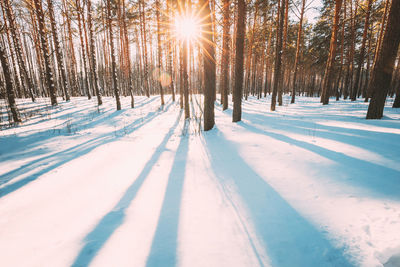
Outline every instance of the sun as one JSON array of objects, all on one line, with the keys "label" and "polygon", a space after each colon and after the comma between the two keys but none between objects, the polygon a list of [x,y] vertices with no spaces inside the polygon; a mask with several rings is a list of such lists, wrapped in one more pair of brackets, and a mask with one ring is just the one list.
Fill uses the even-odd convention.
[{"label": "sun", "polygon": [[182,17],[176,17],[175,20],[175,30],[177,38],[184,41],[193,41],[199,38],[200,34],[200,25],[198,21],[193,17],[189,16],[184,16]]}]

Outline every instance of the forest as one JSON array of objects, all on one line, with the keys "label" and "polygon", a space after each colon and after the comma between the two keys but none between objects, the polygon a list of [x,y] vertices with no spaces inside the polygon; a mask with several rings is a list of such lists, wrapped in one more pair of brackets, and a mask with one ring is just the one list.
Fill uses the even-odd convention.
[{"label": "forest", "polygon": [[0,0],[0,257],[7,266],[364,266],[400,266],[400,0]]}]

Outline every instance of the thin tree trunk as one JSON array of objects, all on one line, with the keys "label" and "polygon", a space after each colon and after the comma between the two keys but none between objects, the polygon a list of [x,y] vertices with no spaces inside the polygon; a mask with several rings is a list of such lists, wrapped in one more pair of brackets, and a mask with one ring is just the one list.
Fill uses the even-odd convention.
[{"label": "thin tree trunk", "polygon": [[241,105],[242,101],[243,81],[243,76],[244,46],[245,30],[246,8],[246,4],[245,0],[238,0],[238,4],[237,27],[235,47],[236,47],[235,62],[235,81],[233,95],[233,106],[232,121],[235,122],[241,121]]},{"label": "thin tree trunk", "polygon": [[272,93],[271,106],[271,111],[275,111],[276,105],[276,99],[278,91],[279,82],[280,82],[282,59],[282,48],[283,34],[284,12],[284,0],[278,0],[277,24],[276,37],[275,55],[274,76]]},{"label": "thin tree trunk", "polygon": [[294,69],[293,79],[292,92],[291,103],[295,103],[296,86],[297,70],[298,63],[300,55],[300,46],[302,35],[303,19],[306,1],[307,0],[302,0],[302,6],[300,16],[299,26],[297,39],[296,50],[295,60]]},{"label": "thin tree trunk", "polygon": [[333,77],[333,70],[335,61],[337,41],[338,26],[339,24],[340,13],[342,2],[342,0],[336,0],[335,7],[335,12],[333,25],[332,30],[332,34],[330,42],[330,49],[328,59],[326,66],[325,72],[322,85],[322,89],[323,91],[321,95],[321,100],[324,105],[328,104],[329,102],[330,91],[329,89],[331,85]]},{"label": "thin tree trunk", "polygon": [[223,0],[223,43],[222,47],[221,66],[220,88],[221,96],[221,101],[223,106],[223,110],[226,110],[228,107],[228,97],[229,75],[229,67],[230,49],[229,45],[230,41],[230,33],[229,35],[230,27],[230,0]]},{"label": "thin tree trunk", "polygon": [[91,67],[91,72],[93,76],[93,85],[96,93],[98,105],[102,105],[102,98],[99,86],[98,79],[97,69],[95,45],[93,30],[92,19],[92,11],[91,4],[92,0],[87,0],[88,21],[89,40],[90,44],[90,55],[91,61],[90,59]]},{"label": "thin tree trunk", "polygon": [[7,98],[12,115],[14,123],[16,123],[21,122],[21,121],[18,109],[16,104],[15,97],[14,89],[13,88],[11,75],[7,58],[6,52],[3,43],[0,43],[0,59],[3,72],[5,81],[5,89],[6,87]]},{"label": "thin tree trunk", "polygon": [[7,14],[9,25],[10,30],[13,41],[16,54],[18,63],[23,76],[29,91],[32,102],[35,102],[35,96],[33,92],[34,87],[33,86],[32,80],[28,73],[25,63],[25,62],[22,56],[22,51],[21,44],[17,31],[16,25],[14,24],[15,20],[14,16],[9,0],[4,0],[4,7]]},{"label": "thin tree trunk", "polygon": [[53,106],[57,105],[56,90],[53,78],[53,72],[50,61],[50,57],[47,37],[46,33],[47,33],[45,26],[44,15],[41,0],[34,0],[39,30],[39,35],[42,48],[41,50],[43,55],[44,62],[45,68],[45,72],[46,86],[49,93],[50,94],[51,104]]},{"label": "thin tree trunk", "polygon": [[60,75],[61,79],[62,89],[64,93],[66,102],[70,100],[69,90],[68,89],[67,78],[63,60],[64,60],[63,54],[61,49],[57,31],[57,27],[54,16],[53,4],[53,0],[47,0],[48,7],[52,33],[54,45],[55,47],[55,52]]},{"label": "thin tree trunk", "polygon": [[112,20],[111,15],[111,5],[110,1],[107,1],[107,21],[109,33],[109,41],[111,57],[111,72],[115,97],[116,101],[117,110],[121,110],[121,106],[119,93],[117,77],[116,69],[116,65],[115,50],[113,40]]},{"label": "thin tree trunk", "polygon": [[[162,64],[162,60],[161,41],[161,37],[160,18],[160,4],[159,0],[156,0],[156,10],[157,30],[157,40],[158,60],[158,67],[160,75],[161,75]],[[164,100],[164,96],[163,87],[161,81],[161,77],[158,77],[158,84],[160,92],[161,100],[161,105],[163,105],[165,104]]]}]

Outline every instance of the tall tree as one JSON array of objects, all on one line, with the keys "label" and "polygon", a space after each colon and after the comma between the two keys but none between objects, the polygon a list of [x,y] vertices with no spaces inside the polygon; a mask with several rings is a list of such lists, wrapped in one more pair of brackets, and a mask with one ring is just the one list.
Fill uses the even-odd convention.
[{"label": "tall tree", "polygon": [[55,46],[55,51],[57,62],[58,67],[61,79],[62,88],[65,98],[66,101],[70,101],[70,97],[68,87],[66,71],[64,65],[64,59],[62,51],[60,45],[59,37],[58,36],[57,27],[54,15],[53,2],[53,0],[47,0],[48,9],[49,13],[51,28],[54,46]]},{"label": "tall tree", "polygon": [[134,108],[134,97],[133,93],[132,74],[131,65],[130,52],[130,48],[128,34],[126,19],[125,12],[126,14],[125,0],[121,0],[122,2],[122,23],[124,39],[125,44],[124,49],[124,55],[126,63],[126,68],[125,70],[127,75],[126,75],[128,82],[128,87],[131,98],[131,108]]},{"label": "tall tree", "polygon": [[34,0],[35,7],[38,24],[40,41],[41,45],[41,51],[43,56],[45,69],[45,77],[47,90],[49,93],[52,106],[57,105],[56,90],[53,78],[53,73],[52,66],[50,60],[50,56],[47,37],[47,31],[46,31],[44,15],[41,0]]},{"label": "tall tree", "polygon": [[82,28],[86,26],[81,24],[83,24],[83,15],[84,17],[83,9],[81,6],[81,0],[75,0],[77,11],[78,29],[81,47],[81,57],[83,64],[81,71],[83,70],[83,78],[84,92],[86,92],[89,100],[90,98],[91,100],[91,93],[90,91],[88,78],[87,71],[87,64],[85,48],[85,44],[83,36],[83,32]]},{"label": "tall tree", "polygon": [[233,106],[232,121],[235,122],[241,121],[241,113],[242,113],[241,109],[243,86],[243,79],[244,43],[245,31],[246,9],[246,4],[245,0],[238,0],[237,5],[237,26],[235,46],[236,47],[235,58],[235,80],[233,92]]},{"label": "tall tree", "polygon": [[284,0],[278,0],[278,5],[277,20],[276,25],[277,23],[276,37],[275,54],[274,77],[272,93],[271,106],[271,111],[275,111],[276,105],[276,99],[278,91],[278,89],[281,77],[282,53],[283,32],[284,16]]},{"label": "tall tree", "polygon": [[215,123],[214,112],[214,107],[216,79],[216,73],[215,54],[213,38],[214,34],[213,31],[211,14],[210,1],[208,0],[202,0],[202,5],[204,22],[204,26],[203,32],[204,36],[203,49],[204,73],[204,130],[207,131],[212,129]]},{"label": "tall tree", "polygon": [[297,72],[298,64],[300,56],[300,47],[302,35],[303,27],[303,20],[306,2],[306,0],[302,0],[302,4],[300,12],[300,17],[298,33],[297,38],[296,47],[296,51],[294,68],[293,81],[292,88],[292,92],[291,103],[295,103],[296,88],[297,76]]},{"label": "tall tree", "polygon": [[117,110],[121,110],[121,106],[119,93],[116,69],[116,60],[113,36],[112,22],[111,11],[111,1],[107,1],[107,23],[109,35],[109,41],[111,57],[111,72],[114,91],[114,95],[116,100],[116,104]]},{"label": "tall tree", "polygon": [[373,74],[374,78],[369,85],[368,91],[372,92],[372,95],[367,114],[367,119],[378,119],[382,118],[386,97],[390,86],[394,65],[400,42],[400,0],[393,0],[390,9],[386,28],[382,42],[382,46],[379,52],[378,57],[375,62],[373,69]]},{"label": "tall tree", "polygon": [[229,75],[229,66],[230,50],[229,46],[230,40],[230,32],[229,34],[230,28],[230,0],[223,0],[223,43],[222,47],[221,66],[220,87],[221,97],[221,101],[223,106],[223,110],[226,110],[228,107],[228,97]]},{"label": "tall tree", "polygon": [[32,80],[28,72],[23,56],[20,39],[18,34],[17,31],[17,27],[15,24],[15,19],[11,5],[9,0],[4,0],[4,6],[7,16],[9,24],[8,23],[9,27],[13,41],[14,47],[16,53],[18,64],[19,66],[29,91],[30,96],[32,100],[32,102],[35,102],[34,88]]},{"label": "tall tree", "polygon": [[[160,17],[160,10],[161,8],[159,0],[156,0],[156,10],[157,30],[157,38],[158,66],[159,72],[161,75],[162,63],[162,57],[161,40],[161,36]],[[158,85],[161,97],[161,105],[164,105],[164,96],[163,87],[161,81],[161,77],[158,77]]]},{"label": "tall tree", "polygon": [[369,27],[369,23],[370,13],[373,1],[374,0],[368,0],[368,1],[365,20],[363,32],[362,43],[360,50],[360,53],[357,60],[357,67],[356,74],[353,87],[351,98],[352,101],[355,101],[357,96],[357,92],[359,91],[359,86],[361,70],[364,63],[365,51],[366,44],[368,31]]},{"label": "tall tree", "polygon": [[336,0],[335,5],[335,10],[334,19],[332,27],[332,33],[330,43],[330,48],[329,53],[328,60],[326,64],[325,72],[322,84],[321,102],[325,105],[329,103],[330,91],[331,84],[334,77],[333,72],[336,54],[337,40],[338,29],[339,23],[340,13],[342,2],[342,0]]},{"label": "tall tree", "polygon": [[13,119],[15,123],[21,122],[21,121],[18,109],[16,103],[15,99],[15,95],[12,82],[11,74],[9,66],[5,49],[3,43],[0,43],[0,59],[3,72],[4,76],[7,98],[11,112]]},{"label": "tall tree", "polygon": [[91,60],[90,61],[91,71],[93,78],[93,85],[96,93],[98,105],[102,105],[102,98],[99,86],[98,79],[97,69],[96,56],[95,45],[93,29],[92,16],[92,7],[91,9],[92,4],[92,0],[87,0],[88,26],[89,35],[90,51],[90,56]]}]

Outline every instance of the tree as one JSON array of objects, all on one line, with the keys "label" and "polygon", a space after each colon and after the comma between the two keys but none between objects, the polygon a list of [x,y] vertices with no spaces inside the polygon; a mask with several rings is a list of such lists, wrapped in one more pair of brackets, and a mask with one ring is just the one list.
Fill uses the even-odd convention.
[{"label": "tree", "polygon": [[221,101],[223,106],[223,110],[226,110],[228,107],[228,97],[229,75],[229,66],[230,50],[229,46],[230,40],[230,33],[229,35],[230,27],[230,0],[223,0],[223,43],[222,47],[221,66],[220,87],[221,97]]},{"label": "tree", "polygon": [[[84,77],[83,76],[84,92],[86,92],[89,100],[90,98],[91,100],[91,94],[89,86],[87,71],[87,65],[85,47],[85,41],[84,43],[82,28],[86,27],[85,26],[83,22],[83,19],[84,15],[83,10],[80,5],[80,0],[75,0],[77,10],[78,28],[79,35],[81,47],[81,57],[83,62],[83,66],[82,66]],[[82,19],[81,17],[82,14]]]},{"label": "tree", "polygon": [[330,89],[331,83],[332,85],[333,75],[333,71],[335,60],[336,54],[337,38],[340,13],[342,2],[342,0],[336,0],[335,5],[335,12],[333,24],[332,29],[332,33],[331,37],[329,54],[327,63],[326,64],[325,72],[322,84],[322,89],[321,102],[325,105],[329,103]]},{"label": "tree", "polygon": [[93,85],[96,93],[98,105],[102,105],[102,98],[101,93],[99,88],[98,79],[97,69],[96,58],[95,44],[93,30],[92,15],[92,11],[91,4],[92,0],[87,0],[88,26],[89,35],[90,51],[90,63],[91,71],[93,78]]},{"label": "tree", "polygon": [[63,54],[61,49],[58,35],[57,30],[56,22],[54,17],[53,0],[47,0],[51,28],[55,50],[56,57],[59,71],[60,74],[62,87],[66,102],[70,100],[70,98],[67,81],[67,77],[64,65],[64,61]]},{"label": "tree", "polygon": [[131,98],[131,108],[134,108],[134,98],[133,93],[132,76],[131,65],[130,52],[130,48],[128,35],[127,26],[125,15],[126,11],[125,4],[125,0],[121,0],[122,2],[122,23],[124,40],[125,44],[124,49],[124,55],[126,63],[126,70],[125,68],[126,73],[126,77],[128,81],[128,87]]},{"label": "tree", "polygon": [[107,1],[107,20],[109,36],[109,41],[111,57],[111,72],[113,84],[114,92],[114,94],[116,101],[117,110],[121,110],[121,105],[120,101],[118,85],[116,69],[116,65],[115,50],[113,40],[112,20],[111,15],[111,1]]},{"label": "tree", "polygon": [[245,0],[238,0],[237,7],[237,28],[235,45],[236,49],[235,56],[235,80],[233,92],[233,106],[232,121],[235,122],[241,121],[241,108],[243,85],[243,77],[244,45],[245,29],[246,9],[246,5]]},{"label": "tree", "polygon": [[371,8],[373,1],[374,0],[368,0],[368,3],[366,12],[366,16],[365,20],[363,33],[362,44],[360,49],[360,53],[357,62],[357,67],[356,74],[353,87],[351,98],[352,101],[355,101],[357,96],[357,92],[359,91],[359,86],[361,70],[363,63],[364,65],[365,50],[369,25],[369,21]]},{"label": "tree", "polygon": [[31,78],[29,74],[24,60],[22,56],[23,54],[22,52],[20,39],[17,33],[17,29],[15,24],[15,20],[14,16],[9,0],[4,0],[4,6],[7,16],[10,30],[13,41],[15,51],[17,58],[18,64],[22,73],[29,91],[32,102],[35,102],[35,96],[33,92],[33,83]]},{"label": "tree", "polygon": [[13,88],[11,75],[8,62],[7,57],[3,43],[0,43],[0,59],[3,72],[4,76],[6,92],[7,94],[7,98],[14,122],[16,123],[21,122],[21,121],[18,109],[16,105],[14,89]]},{"label": "tree", "polygon": [[300,54],[300,45],[302,36],[303,26],[303,18],[305,9],[306,1],[307,0],[302,0],[302,5],[300,13],[300,17],[298,33],[297,37],[296,48],[296,52],[294,68],[293,80],[292,91],[291,103],[294,103],[295,101],[296,88],[297,74],[297,70]]},{"label": "tree", "polygon": [[45,27],[44,12],[43,14],[42,4],[41,0],[34,0],[35,7],[39,30],[39,34],[41,46],[41,51],[43,55],[45,70],[45,74],[46,86],[48,91],[50,95],[51,105],[53,106],[57,105],[56,90],[53,78],[53,72],[52,67],[50,61],[50,56],[47,37],[47,32]]},{"label": "tree", "polygon": [[212,129],[215,123],[214,114],[214,103],[216,79],[216,73],[215,54],[213,38],[213,32],[211,15],[210,2],[209,0],[202,0],[202,4],[204,23],[204,28],[203,32],[205,36],[204,35],[203,49],[204,73],[204,130],[207,131]]},{"label": "tree", "polygon": [[[158,60],[158,65],[159,73],[161,73],[162,64],[161,63],[162,59],[161,42],[161,38],[160,19],[160,4],[159,0],[156,0],[156,10],[157,30],[157,40]],[[161,105],[164,105],[164,98],[163,87],[161,81],[161,77],[158,77],[158,84],[161,97]]]},{"label": "tree", "polygon": [[277,24],[276,37],[275,55],[274,76],[271,104],[271,111],[275,111],[276,105],[276,98],[277,96],[281,73],[282,57],[282,49],[283,35],[284,13],[285,10],[283,4],[284,6],[284,0],[278,0]]},{"label": "tree", "polygon": [[369,119],[381,119],[382,117],[386,98],[389,88],[392,76],[395,61],[400,41],[400,0],[393,0],[389,12],[387,24],[382,42],[382,46],[379,52],[373,68],[372,75],[375,77],[369,85],[368,91],[373,93],[372,95],[366,118]]}]

